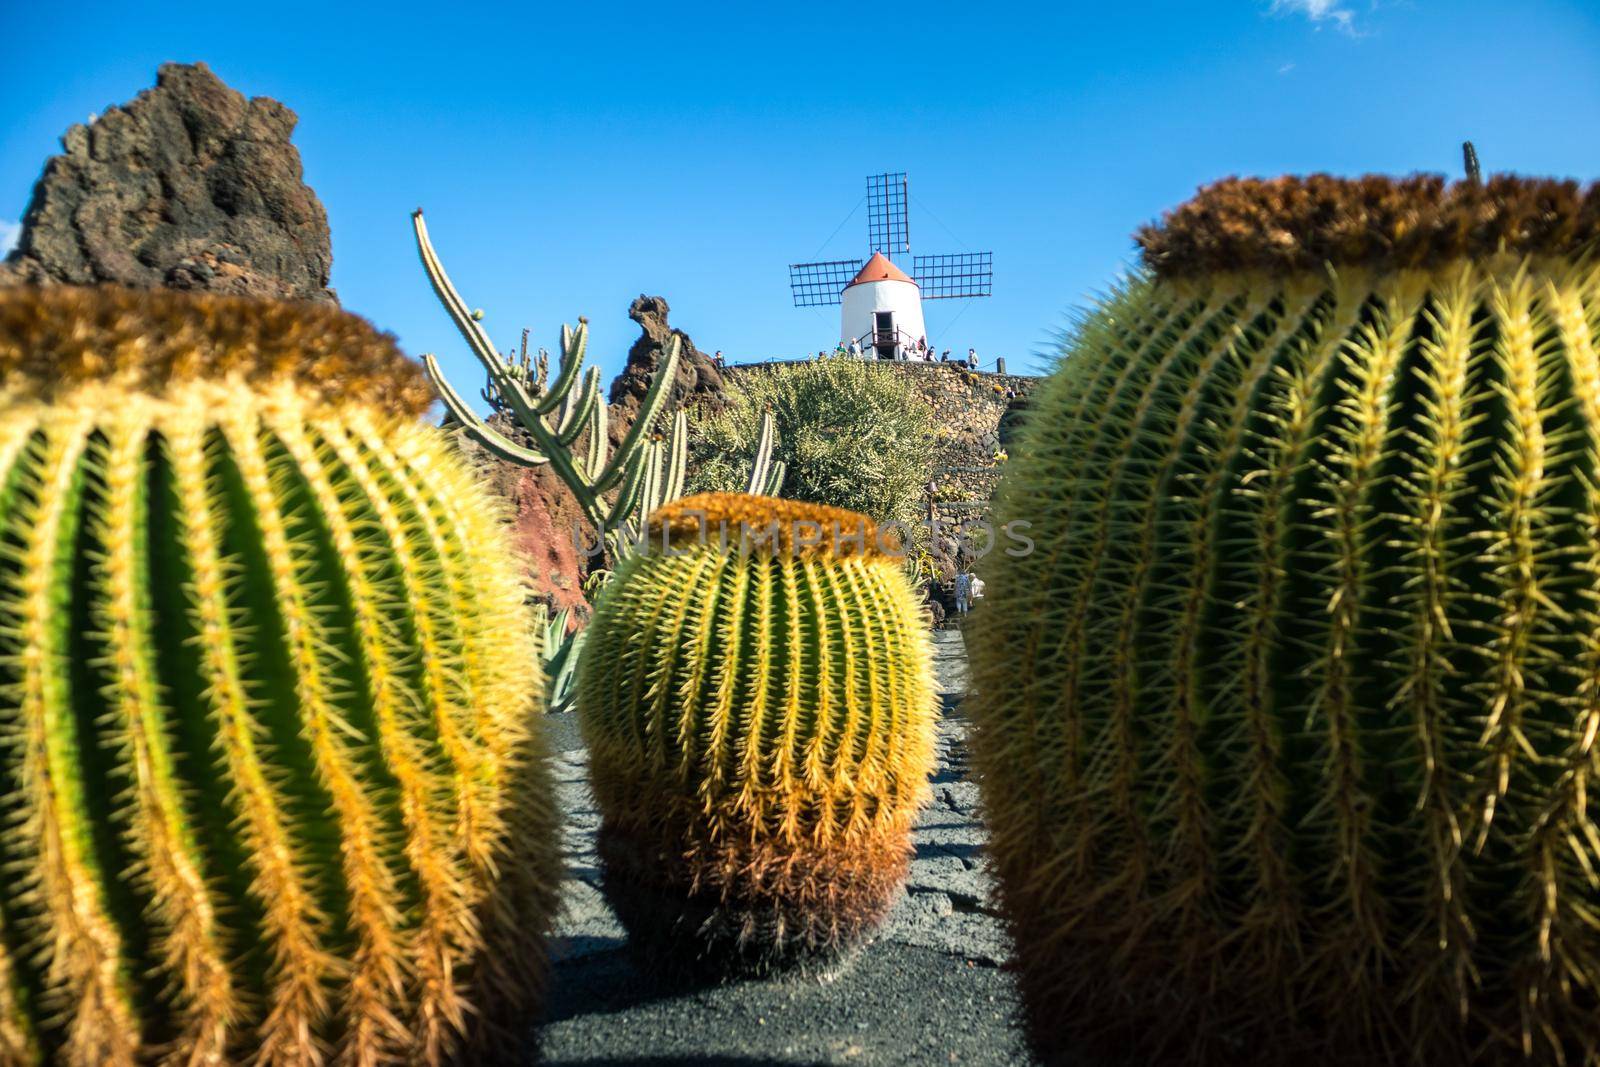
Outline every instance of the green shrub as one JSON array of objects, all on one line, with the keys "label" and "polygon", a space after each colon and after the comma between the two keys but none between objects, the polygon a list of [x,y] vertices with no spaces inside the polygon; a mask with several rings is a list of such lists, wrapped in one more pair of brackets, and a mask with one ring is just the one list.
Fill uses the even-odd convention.
[{"label": "green shrub", "polygon": [[880,523],[897,522],[910,527],[923,519],[922,494],[931,474],[935,442],[931,418],[922,395],[904,375],[887,366],[855,360],[827,360],[742,372],[735,380],[725,409],[693,419],[691,487],[696,491],[738,492],[747,488],[749,456],[755,451],[763,412],[771,411],[776,428],[775,458],[785,463],[787,472],[779,494],[784,498],[857,511]]}]

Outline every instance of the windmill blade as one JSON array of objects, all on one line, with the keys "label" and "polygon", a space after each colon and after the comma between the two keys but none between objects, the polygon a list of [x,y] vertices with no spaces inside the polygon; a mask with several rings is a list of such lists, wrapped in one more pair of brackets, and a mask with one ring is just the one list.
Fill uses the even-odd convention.
[{"label": "windmill blade", "polygon": [[897,255],[910,254],[908,215],[909,183],[905,172],[888,172],[867,177],[867,193],[869,244],[870,250],[880,252],[892,260]]},{"label": "windmill blade", "polygon": [[993,252],[914,256],[912,276],[919,286],[923,300],[932,299],[986,297],[992,294]]},{"label": "windmill blade", "polygon": [[791,288],[795,307],[814,307],[840,304],[843,289],[849,285],[861,268],[861,260],[840,260],[790,264]]}]

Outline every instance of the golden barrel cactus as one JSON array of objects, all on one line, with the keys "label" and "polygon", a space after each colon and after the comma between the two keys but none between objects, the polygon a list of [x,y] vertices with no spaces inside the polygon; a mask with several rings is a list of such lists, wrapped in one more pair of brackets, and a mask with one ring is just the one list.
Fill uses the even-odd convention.
[{"label": "golden barrel cactus", "polygon": [[537,671],[530,619],[492,507],[436,431],[417,422],[431,400],[420,370],[362,320],[329,308],[176,293],[16,288],[0,295],[0,865],[0,1062],[102,1065],[144,1063],[437,1063],[481,1051],[535,1007],[544,979],[543,938],[559,877],[559,849],[535,710]]},{"label": "golden barrel cactus", "polygon": [[1096,1054],[1113,1063],[1600,1063],[1600,832],[1590,784],[1600,767],[1600,270],[1590,253],[1600,232],[1600,188],[1509,178],[1447,186],[1438,178],[1220,182],[1141,235],[1149,272],[1127,283],[1084,322],[1034,403],[1000,491],[1000,520],[1028,520],[1035,551],[991,564],[991,597],[973,629],[974,752],[1033,1045],[1048,1064]]},{"label": "golden barrel cactus", "polygon": [[605,892],[642,956],[660,968],[703,973],[760,973],[791,966],[825,965],[858,944],[886,915],[901,889],[911,851],[910,828],[927,791],[936,722],[929,643],[912,590],[869,519],[845,510],[748,495],[704,494],[673,502],[650,517],[648,547],[624,561],[597,606],[579,666],[577,706],[603,822],[598,836]]}]

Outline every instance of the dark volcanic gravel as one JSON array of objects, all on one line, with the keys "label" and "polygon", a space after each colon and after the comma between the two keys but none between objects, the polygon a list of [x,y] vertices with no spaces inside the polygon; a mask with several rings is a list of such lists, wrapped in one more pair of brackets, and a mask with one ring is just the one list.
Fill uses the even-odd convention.
[{"label": "dark volcanic gravel", "polygon": [[564,963],[557,971],[557,987],[540,1038],[549,1064],[688,1063],[875,1064],[927,1063],[1004,1064],[1023,1062],[1009,1026],[1014,996],[1009,977],[1000,970],[929,949],[882,941],[868,947],[847,969],[832,980],[745,982],[690,991],[654,989],[631,968],[625,951],[611,951]]},{"label": "dark volcanic gravel", "polygon": [[[966,723],[951,713],[940,727],[939,766],[932,783],[933,800],[919,818],[907,891],[878,938],[829,978],[804,977],[700,987],[662,987],[633,969],[622,930],[601,896],[592,839],[599,820],[586,785],[586,760],[573,715],[552,716],[557,778],[565,812],[569,878],[564,894],[565,911],[556,930],[551,997],[536,1040],[548,1064],[735,1065],[776,1064],[1027,1064],[1013,1021],[1017,1008],[1010,975],[999,967],[1009,950],[1001,926],[991,911],[975,785],[966,780]],[[965,662],[958,632],[936,633],[940,686],[948,705],[954,705],[965,683]]]}]

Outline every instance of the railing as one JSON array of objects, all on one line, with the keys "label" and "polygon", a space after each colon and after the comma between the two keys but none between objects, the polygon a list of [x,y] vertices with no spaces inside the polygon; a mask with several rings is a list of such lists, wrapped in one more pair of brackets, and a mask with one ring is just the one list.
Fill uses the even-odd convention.
[{"label": "railing", "polygon": [[[774,356],[759,360],[725,363],[720,369],[730,369],[735,370],[784,365],[810,363],[817,359],[816,354],[808,357],[798,358],[785,358]],[[940,365],[965,369],[964,358],[952,358],[946,362],[935,359],[926,361],[916,360],[908,361],[913,365]],[[987,369],[981,364],[973,373],[983,374],[1008,375],[1008,372],[997,365],[1004,363],[1001,356],[995,368]],[[828,351],[829,358],[834,355],[834,351]],[[1023,377],[1038,377],[1035,375],[1019,375]],[[865,352],[862,358],[867,358]]]},{"label": "railing", "polygon": [[[917,339],[899,327],[888,330],[873,329],[854,339],[849,343],[863,346],[864,351],[876,351],[879,358],[893,358],[896,349],[906,354],[912,352]],[[908,355],[905,360],[915,362],[936,362],[932,359],[913,359]]]}]

